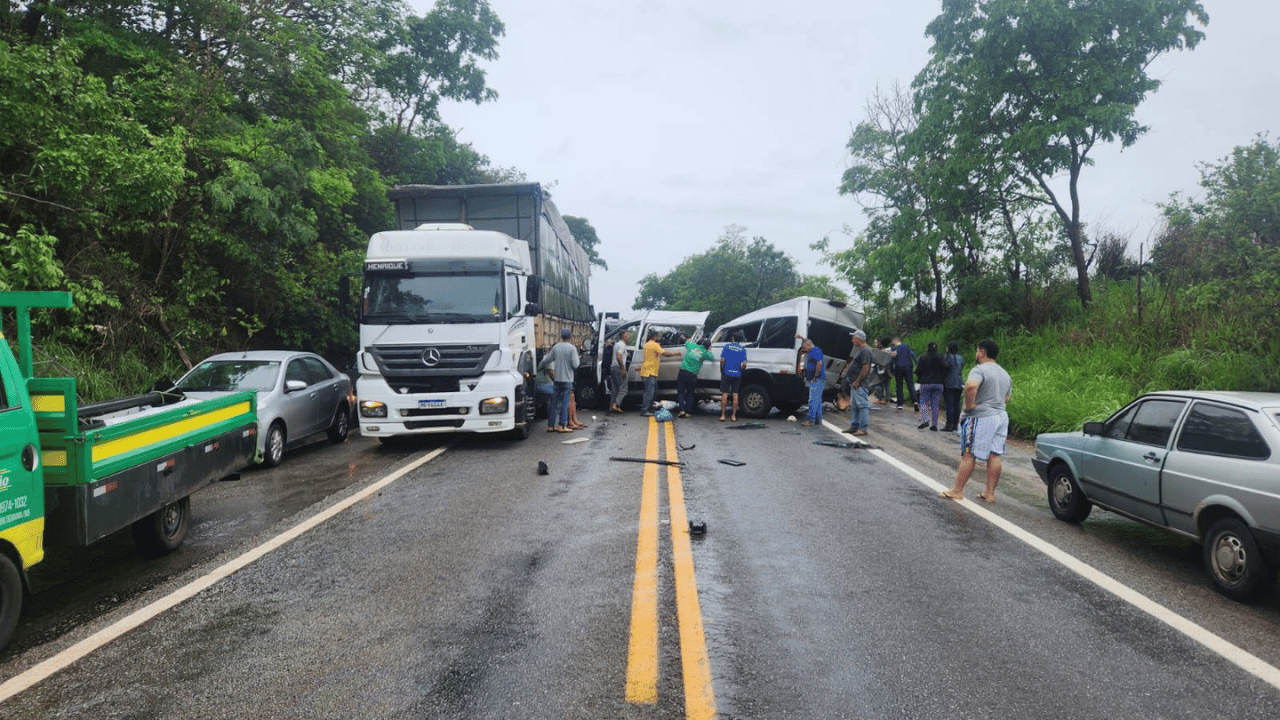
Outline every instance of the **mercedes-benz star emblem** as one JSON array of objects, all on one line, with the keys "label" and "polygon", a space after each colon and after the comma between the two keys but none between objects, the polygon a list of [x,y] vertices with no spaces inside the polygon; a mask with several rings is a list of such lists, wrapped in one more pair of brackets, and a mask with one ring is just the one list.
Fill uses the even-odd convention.
[{"label": "mercedes-benz star emblem", "polygon": [[441,355],[438,349],[434,348],[427,348],[422,354],[422,360],[425,366],[430,367],[436,366],[441,361]]}]

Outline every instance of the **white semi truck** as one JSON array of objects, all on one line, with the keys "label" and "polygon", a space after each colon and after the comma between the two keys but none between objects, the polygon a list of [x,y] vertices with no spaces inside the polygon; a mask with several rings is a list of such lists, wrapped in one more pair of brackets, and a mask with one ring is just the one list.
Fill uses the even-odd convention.
[{"label": "white semi truck", "polygon": [[533,379],[538,358],[561,338],[561,328],[569,328],[575,344],[588,338],[594,314],[588,300],[589,260],[537,182],[457,186],[399,185],[390,191],[400,229],[373,234],[366,255],[359,313],[358,394],[361,433],[381,440],[418,434],[464,432],[501,432],[522,440],[534,424],[535,398]]}]

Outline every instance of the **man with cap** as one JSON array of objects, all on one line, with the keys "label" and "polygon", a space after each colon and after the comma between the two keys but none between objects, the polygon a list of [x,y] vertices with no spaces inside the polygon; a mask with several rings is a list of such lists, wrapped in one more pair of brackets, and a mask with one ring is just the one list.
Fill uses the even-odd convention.
[{"label": "man with cap", "polygon": [[[561,341],[552,347],[539,364],[539,369],[546,368],[554,381],[552,398],[548,408],[549,420],[548,430],[563,433],[573,432],[569,425],[569,405],[573,390],[573,382],[575,373],[580,361],[577,349],[569,340],[571,333],[570,328],[566,327],[561,330]],[[549,419],[554,417],[554,426]]]},{"label": "man with cap", "polygon": [[866,342],[866,335],[864,331],[858,330],[852,333],[854,353],[844,371],[844,378],[849,382],[851,389],[851,399],[850,428],[843,432],[858,436],[868,435],[869,419],[869,396],[866,382],[872,363],[872,354]]}]

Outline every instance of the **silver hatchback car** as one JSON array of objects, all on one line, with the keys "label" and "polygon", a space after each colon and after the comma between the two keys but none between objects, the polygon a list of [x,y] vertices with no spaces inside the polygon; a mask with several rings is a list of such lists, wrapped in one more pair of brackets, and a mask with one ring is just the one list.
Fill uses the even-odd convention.
[{"label": "silver hatchback car", "polygon": [[320,432],[326,432],[331,442],[344,442],[350,430],[355,406],[351,380],[318,355],[305,352],[283,351],[247,351],[219,354],[202,361],[179,380],[173,390],[188,397],[201,398],[232,391],[255,390],[258,395],[258,451],[261,464],[275,468],[282,460],[285,450]]},{"label": "silver hatchback car", "polygon": [[1048,489],[1048,502],[1055,516],[1069,523],[1083,522],[1094,504],[1125,516],[1170,530],[1203,543],[1203,560],[1212,579],[1224,594],[1238,600],[1250,600],[1273,588],[1280,555],[1280,394],[1188,391],[1170,391],[1142,395],[1103,422],[1086,422],[1082,432],[1041,434],[1036,439],[1035,467]]}]

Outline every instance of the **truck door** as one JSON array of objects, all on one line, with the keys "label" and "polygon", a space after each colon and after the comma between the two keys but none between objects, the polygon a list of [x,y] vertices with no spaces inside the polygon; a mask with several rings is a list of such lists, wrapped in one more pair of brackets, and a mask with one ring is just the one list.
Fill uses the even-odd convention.
[{"label": "truck door", "polygon": [[[35,518],[41,513],[43,502],[39,464],[41,458],[34,416],[22,385],[22,380],[13,357],[6,345],[0,349],[0,531]],[[0,336],[0,345],[5,342]]]},{"label": "truck door", "polygon": [[1091,438],[1081,459],[1081,482],[1089,485],[1099,500],[1140,518],[1163,524],[1160,480],[1173,429],[1186,406],[1186,401],[1164,398],[1138,401],[1107,422],[1101,435]]}]

